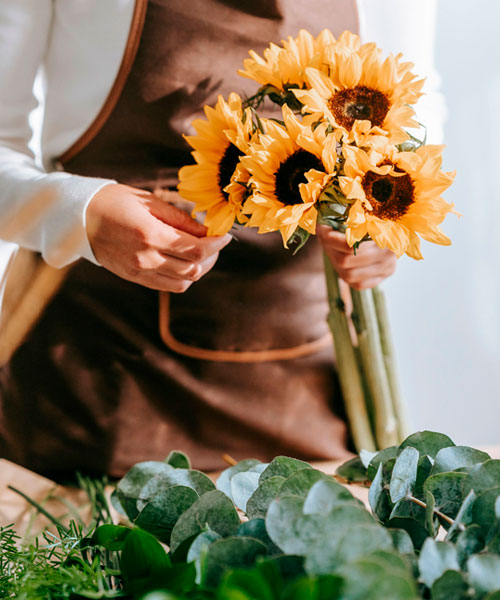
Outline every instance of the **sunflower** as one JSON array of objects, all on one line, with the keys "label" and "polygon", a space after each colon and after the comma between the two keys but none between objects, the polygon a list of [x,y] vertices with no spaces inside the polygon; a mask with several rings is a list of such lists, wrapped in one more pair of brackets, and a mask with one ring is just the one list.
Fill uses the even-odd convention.
[{"label": "sunflower", "polygon": [[237,72],[243,76],[254,80],[263,85],[271,85],[282,91],[289,86],[305,87],[306,83],[305,76],[306,67],[314,67],[321,70],[325,62],[326,51],[336,40],[329,30],[325,29],[315,38],[305,30],[300,30],[296,39],[289,36],[287,40],[282,40],[282,47],[272,43],[263,53],[263,58],[253,50],[249,51],[251,58],[243,60],[244,69]]},{"label": "sunflower", "polygon": [[313,130],[299,121],[288,107],[283,107],[284,126],[270,120],[264,122],[266,133],[250,144],[247,155],[240,160],[250,174],[249,183],[253,193],[245,202],[242,212],[248,216],[247,227],[258,227],[259,233],[265,233],[280,230],[285,248],[294,231],[299,227],[312,234],[316,233],[317,207],[319,197],[334,175],[337,157],[335,137],[327,134],[326,123]]},{"label": "sunflower", "polygon": [[350,246],[369,237],[381,248],[389,248],[399,257],[404,253],[415,259],[422,259],[419,236],[428,241],[442,245],[450,245],[451,241],[438,227],[448,213],[453,212],[453,205],[446,202],[439,196],[452,184],[454,173],[440,171],[442,161],[441,154],[443,146],[423,145],[414,152],[400,152],[385,139],[377,136],[368,152],[353,146],[346,146],[343,150],[345,156],[344,175],[339,178],[340,187],[347,198],[354,201],[350,208],[346,224],[346,241]]},{"label": "sunflower", "polygon": [[304,106],[303,110],[309,114],[308,121],[313,122],[319,119],[324,119],[337,129],[338,138],[344,137],[347,142],[355,141],[360,145],[360,136],[364,140],[367,134],[386,134],[395,145],[409,139],[404,127],[418,127],[418,123],[413,119],[415,112],[409,105],[415,103],[421,95],[421,89],[425,80],[416,80],[416,75],[411,72],[412,64],[407,62],[401,62],[402,55],[390,55],[383,60],[380,49],[373,43],[361,45],[358,36],[345,31],[339,38],[337,42],[326,49],[325,53],[329,69],[328,74],[314,67],[305,68],[308,90],[292,90],[296,97]]},{"label": "sunflower", "polygon": [[197,164],[185,166],[180,169],[178,190],[182,197],[194,203],[193,213],[206,212],[205,224],[208,229],[208,236],[223,235],[229,231],[241,214],[242,202],[247,189],[244,183],[248,178],[248,174],[239,163],[239,159],[246,151],[253,132],[253,127],[250,109],[243,110],[241,99],[236,93],[230,93],[227,103],[220,95],[214,108],[206,106],[204,110],[207,118],[193,121],[193,126],[198,135],[184,137],[194,149],[192,154]]}]

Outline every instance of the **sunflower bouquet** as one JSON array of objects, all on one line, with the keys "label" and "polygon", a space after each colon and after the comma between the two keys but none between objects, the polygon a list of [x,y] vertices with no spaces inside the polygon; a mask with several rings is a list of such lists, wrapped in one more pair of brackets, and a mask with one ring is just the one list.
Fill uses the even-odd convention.
[{"label": "sunflower bouquet", "polygon": [[[412,107],[422,94],[423,81],[412,72],[413,64],[402,60],[401,54],[385,56],[374,43],[361,44],[359,37],[346,31],[337,40],[327,29],[315,37],[302,29],[296,38],[290,37],[279,46],[271,43],[261,56],[251,50],[239,74],[261,84],[255,95],[243,101],[235,92],[205,110],[206,118],[192,122],[197,135],[187,137],[196,164],[183,167],[179,172],[181,196],[194,203],[193,213],[204,212],[208,235],[224,235],[236,224],[257,228],[259,233],[280,232],[285,247],[300,249],[315,232],[318,222],[345,233],[346,243],[355,249],[368,239],[400,256],[404,254],[421,260],[420,238],[443,246],[451,243],[438,226],[454,207],[439,196],[453,181],[454,174],[442,171],[442,146],[426,145],[406,130],[420,127]],[[407,420],[397,381],[384,297],[380,289],[351,290],[353,335],[335,271],[327,258],[324,262],[330,306],[329,323],[333,335],[341,386],[355,446],[371,450],[397,444],[407,435]],[[261,115],[269,100],[276,108],[272,118]]]}]

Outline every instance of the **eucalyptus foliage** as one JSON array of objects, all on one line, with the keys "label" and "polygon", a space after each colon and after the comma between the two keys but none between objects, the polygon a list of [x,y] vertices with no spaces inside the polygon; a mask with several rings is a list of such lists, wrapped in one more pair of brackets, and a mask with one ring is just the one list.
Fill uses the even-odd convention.
[{"label": "eucalyptus foliage", "polygon": [[[41,547],[17,550],[11,528],[0,532],[3,553],[0,557],[0,598],[101,598],[118,597],[142,600],[362,600],[413,600],[424,598],[435,600],[500,600],[500,463],[479,450],[455,445],[447,435],[425,431],[410,435],[400,446],[364,453],[341,466],[335,479],[299,460],[281,456],[266,464],[250,458],[224,470],[215,484],[200,472],[192,469],[186,456],[176,451],[163,462],[146,462],[135,465],[117,485],[112,502],[128,519],[129,525],[102,524],[87,532],[64,554],[61,549],[51,560],[53,588],[39,574]],[[340,481],[369,486],[370,512]],[[44,586],[38,594],[34,580],[29,582],[29,560],[38,566],[37,576]],[[9,573],[30,586],[31,597],[12,584]]]}]

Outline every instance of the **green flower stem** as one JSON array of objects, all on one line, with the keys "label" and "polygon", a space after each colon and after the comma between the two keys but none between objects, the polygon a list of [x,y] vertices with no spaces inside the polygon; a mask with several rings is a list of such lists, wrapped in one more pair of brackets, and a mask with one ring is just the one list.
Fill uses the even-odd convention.
[{"label": "green flower stem", "polygon": [[406,438],[410,433],[409,420],[407,407],[402,397],[397,374],[394,345],[392,339],[385,296],[384,292],[375,286],[372,291],[379,329],[381,345],[392,399],[393,409],[397,422],[400,441]]},{"label": "green flower stem", "polygon": [[375,434],[377,446],[383,448],[394,445],[398,445],[400,441],[398,433],[397,423],[392,404],[391,393],[382,351],[375,307],[371,290],[356,290],[351,288],[351,294],[353,302],[353,311],[352,318],[357,334],[362,368],[365,375],[374,409]]},{"label": "green flower stem", "polygon": [[338,277],[326,255],[324,255],[325,272],[330,310],[327,320],[332,333],[337,361],[338,374],[344,402],[353,440],[357,450],[365,449],[373,452],[376,448],[370,424],[361,377],[353,346],[343,303],[341,298]]}]

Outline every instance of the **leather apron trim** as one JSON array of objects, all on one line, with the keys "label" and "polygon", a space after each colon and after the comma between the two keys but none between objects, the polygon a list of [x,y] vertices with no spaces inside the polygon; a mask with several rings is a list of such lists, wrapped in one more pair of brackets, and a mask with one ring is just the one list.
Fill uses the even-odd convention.
[{"label": "leather apron trim", "polygon": [[217,362],[248,363],[254,363],[296,359],[316,353],[326,348],[332,344],[332,338],[330,332],[316,340],[293,347],[272,349],[257,351],[238,351],[216,350],[196,347],[181,342],[174,337],[170,329],[170,295],[166,292],[159,292],[159,329],[161,338],[168,348],[179,354],[192,358]]},{"label": "leather apron trim", "polygon": [[56,160],[56,164],[63,165],[79,153],[100,131],[110,116],[116,105],[129,75],[138,50],[141,37],[145,21],[146,11],[148,0],[136,0],[128,37],[125,49],[120,67],[112,87],[101,109],[95,119],[83,134]]}]

